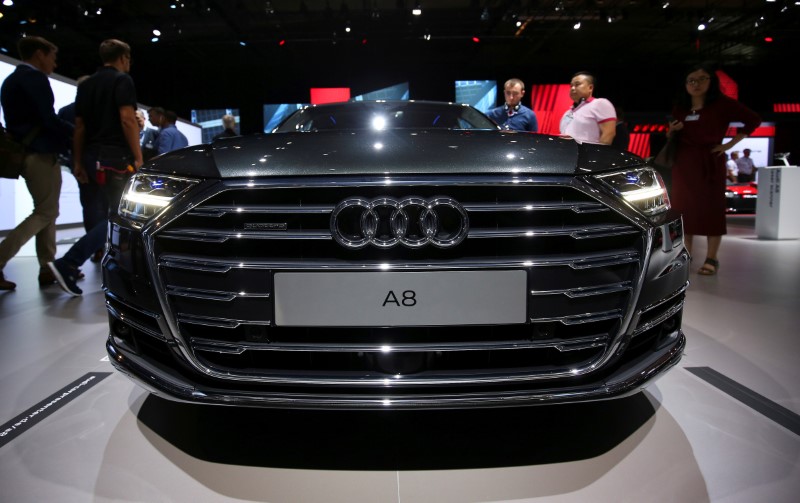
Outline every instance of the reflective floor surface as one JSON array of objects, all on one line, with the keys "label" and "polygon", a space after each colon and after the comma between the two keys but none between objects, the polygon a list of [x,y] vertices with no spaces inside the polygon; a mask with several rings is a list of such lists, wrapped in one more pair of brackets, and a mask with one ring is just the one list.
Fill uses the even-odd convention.
[{"label": "reflective floor surface", "polygon": [[[0,293],[0,502],[197,502],[256,501],[279,502],[501,502],[514,501],[579,502],[800,502],[800,273],[800,240],[767,241],[755,236],[754,216],[729,216],[729,234],[722,243],[719,275],[710,278],[691,273],[684,318],[688,347],[680,364],[638,396],[611,402],[501,410],[413,412],[304,412],[188,406],[151,397],[113,370],[104,353],[107,324],[97,264],[85,263],[84,296],[72,299],[55,286],[40,290],[36,282],[38,267],[34,258],[16,257],[5,268],[6,277],[18,283],[17,291]],[[705,253],[704,239],[696,242],[693,269],[699,268]],[[67,239],[79,231],[69,229],[58,235]]]}]

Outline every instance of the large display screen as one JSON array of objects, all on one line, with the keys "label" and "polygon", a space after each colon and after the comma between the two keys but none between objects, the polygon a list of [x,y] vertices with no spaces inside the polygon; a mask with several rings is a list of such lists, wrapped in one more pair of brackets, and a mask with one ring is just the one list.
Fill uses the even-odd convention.
[{"label": "large display screen", "polygon": [[369,92],[354,97],[353,101],[380,100],[410,100],[409,86],[408,82],[398,84]]},{"label": "large display screen", "polygon": [[240,116],[239,109],[235,108],[226,108],[222,109],[205,109],[191,110],[191,123],[199,125],[202,131],[202,143],[210,143],[216,135],[224,131],[224,127],[222,123],[222,116],[228,114],[234,116],[236,121],[236,131],[239,132]]},{"label": "large display screen", "polygon": [[264,131],[266,133],[270,133],[287,117],[297,110],[302,109],[310,104],[298,103],[294,103],[292,104],[267,104],[263,105]]},{"label": "large display screen", "polygon": [[455,82],[455,102],[458,103],[468,104],[485,113],[496,106],[497,96],[497,83],[493,80],[459,80]]}]

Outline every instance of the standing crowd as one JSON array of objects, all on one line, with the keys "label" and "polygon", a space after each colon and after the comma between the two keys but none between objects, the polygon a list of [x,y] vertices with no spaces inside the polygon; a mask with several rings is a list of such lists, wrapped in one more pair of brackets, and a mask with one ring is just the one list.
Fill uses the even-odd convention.
[{"label": "standing crowd", "polygon": [[[83,276],[79,268],[87,260],[99,261],[105,244],[109,217],[115,214],[128,179],[151,157],[188,146],[187,138],[176,128],[177,114],[156,106],[148,110],[149,121],[158,129],[146,128],[144,113],[138,109],[135,85],[130,75],[131,47],[118,39],[103,40],[99,49],[101,65],[93,75],[79,78],[75,103],[54,112],[54,96],[47,77],[55,70],[58,48],[44,38],[34,36],[21,38],[17,47],[23,63],[3,82],[0,97],[9,134],[28,146],[21,175],[33,200],[34,211],[0,241],[0,290],[13,290],[17,285],[5,277],[2,269],[32,237],[40,267],[38,280],[41,287],[56,282],[72,296],[83,293],[76,283]],[[697,273],[712,276],[719,270],[718,250],[726,230],[724,186],[729,175],[726,153],[761,124],[760,116],[739,102],[722,95],[716,71],[706,64],[692,67],[685,75],[685,87],[675,103],[666,135],[675,146],[671,174],[672,184],[669,195],[674,208],[683,214],[686,248],[691,253],[695,234],[707,236],[707,256]],[[621,113],[608,99],[594,97],[595,76],[583,71],[573,74],[568,91],[573,103],[560,120],[560,135],[577,141],[612,145],[618,134],[616,148],[627,150],[627,133]],[[70,159],[73,174],[79,183],[85,233],[63,257],[56,259],[56,221],[62,180],[60,158]],[[486,114],[505,129],[537,133],[539,127],[535,112],[521,103],[526,87],[520,79],[512,78],[504,83],[504,104]],[[752,181],[756,170],[747,148],[735,162],[738,181]],[[236,136],[234,116],[226,115],[222,120],[225,130],[219,137]],[[722,143],[731,122],[743,123],[734,138]]]},{"label": "standing crowd", "polygon": [[[19,39],[18,50],[22,63],[3,81],[0,96],[8,132],[17,140],[28,145],[21,174],[33,200],[33,212],[5,236],[0,245],[0,290],[13,290],[17,285],[5,277],[3,268],[31,238],[35,238],[37,258],[40,266],[38,280],[41,287],[56,282],[71,295],[80,295],[83,291],[75,284],[83,276],[79,267],[88,259],[99,260],[105,244],[109,216],[115,215],[126,183],[147,158],[176,149],[188,146],[188,139],[175,127],[176,113],[156,107],[150,110],[150,120],[158,129],[145,129],[144,115],[139,111],[134,83],[130,75],[131,47],[121,40],[107,39],[100,44],[99,53],[101,65],[93,75],[79,78],[75,102],[55,112],[53,92],[48,77],[56,69],[58,48],[44,38],[33,36]],[[61,158],[67,158],[72,166],[72,172],[78,182],[85,234],[60,258],[56,258],[56,222],[59,212],[58,203],[62,184]]]}]

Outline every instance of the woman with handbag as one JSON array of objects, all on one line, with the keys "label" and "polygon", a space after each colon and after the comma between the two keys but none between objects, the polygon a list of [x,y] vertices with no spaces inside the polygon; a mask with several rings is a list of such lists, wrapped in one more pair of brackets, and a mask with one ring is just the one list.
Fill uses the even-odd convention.
[{"label": "woman with handbag", "polygon": [[[722,94],[719,84],[719,78],[710,64],[701,64],[691,67],[684,75],[685,91],[680,94],[673,108],[667,134],[675,148],[672,167],[672,184],[670,199],[674,209],[682,212],[683,216],[686,248],[691,255],[693,237],[698,234],[707,236],[708,245],[706,259],[698,271],[700,275],[715,275],[719,268],[718,252],[721,244],[722,235],[726,234],[726,214],[725,183],[727,174],[725,152],[753,132],[761,122],[759,115],[742,104]],[[745,126],[738,129],[736,136],[723,145],[722,143],[731,122],[741,122]]]}]

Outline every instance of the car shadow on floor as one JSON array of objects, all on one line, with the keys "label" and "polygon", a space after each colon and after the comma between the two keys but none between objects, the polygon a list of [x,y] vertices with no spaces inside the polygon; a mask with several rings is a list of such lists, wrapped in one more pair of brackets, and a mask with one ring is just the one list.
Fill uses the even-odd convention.
[{"label": "car shadow on floor", "polygon": [[537,465],[589,459],[610,451],[643,426],[651,427],[655,409],[643,392],[631,397],[617,400],[587,403],[498,409],[411,411],[326,411],[261,409],[196,405],[171,402],[151,395],[144,400],[138,413],[140,423],[177,448],[194,457],[209,462],[247,466],[302,469],[353,470],[426,470],[483,468]]}]

